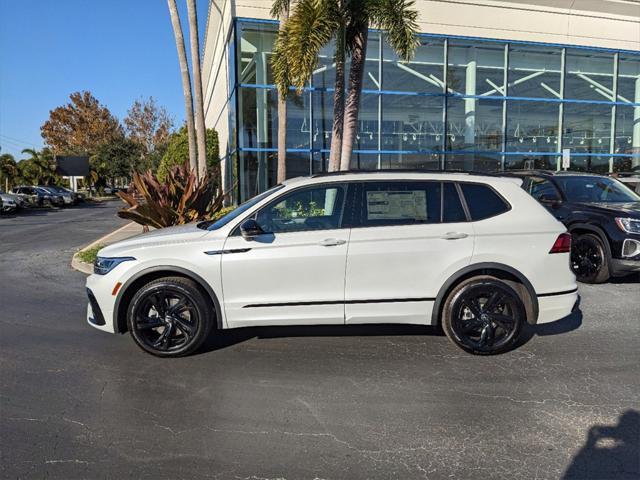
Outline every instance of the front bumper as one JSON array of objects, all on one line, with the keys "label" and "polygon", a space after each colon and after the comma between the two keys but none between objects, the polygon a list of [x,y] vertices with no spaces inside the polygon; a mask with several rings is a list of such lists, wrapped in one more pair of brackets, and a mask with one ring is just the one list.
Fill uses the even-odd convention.
[{"label": "front bumper", "polygon": [[115,333],[115,328],[113,318],[113,314],[116,297],[112,295],[112,293],[115,282],[109,275],[103,276],[94,274],[87,277],[86,286],[86,290],[88,298],[88,303],[86,320],[88,324],[97,329],[111,333]]},{"label": "front bumper", "polygon": [[617,276],[625,275],[631,273],[640,272],[640,259],[611,259],[611,269],[612,275]]}]

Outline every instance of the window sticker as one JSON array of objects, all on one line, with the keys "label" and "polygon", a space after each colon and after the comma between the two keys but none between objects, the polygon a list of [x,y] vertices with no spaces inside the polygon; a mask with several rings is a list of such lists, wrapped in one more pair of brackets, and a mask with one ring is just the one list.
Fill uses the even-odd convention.
[{"label": "window sticker", "polygon": [[418,221],[427,221],[426,191],[422,190],[414,191],[367,191],[367,216],[368,220],[387,220],[410,219]]}]

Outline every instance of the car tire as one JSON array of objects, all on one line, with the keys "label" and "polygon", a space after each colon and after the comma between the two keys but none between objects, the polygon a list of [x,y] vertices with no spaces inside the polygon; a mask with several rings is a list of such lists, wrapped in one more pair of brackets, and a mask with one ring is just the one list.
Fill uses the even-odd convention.
[{"label": "car tire", "polygon": [[478,355],[490,355],[502,353],[509,350],[515,346],[526,321],[526,309],[520,296],[513,288],[503,281],[491,276],[476,276],[463,281],[449,293],[444,304],[442,315],[442,327],[448,338],[457,346],[467,352]]},{"label": "car tire", "polygon": [[609,256],[604,244],[598,235],[592,234],[583,234],[581,235],[574,235],[572,239],[571,264],[571,268],[575,275],[578,281],[582,283],[593,284],[603,283],[609,280],[610,276],[610,261]]},{"label": "car tire", "polygon": [[134,295],[127,310],[127,324],[129,332],[138,346],[148,353],[161,357],[176,357],[188,355],[197,350],[211,333],[216,318],[210,297],[193,281],[183,277],[164,277],[152,281],[141,287]]}]

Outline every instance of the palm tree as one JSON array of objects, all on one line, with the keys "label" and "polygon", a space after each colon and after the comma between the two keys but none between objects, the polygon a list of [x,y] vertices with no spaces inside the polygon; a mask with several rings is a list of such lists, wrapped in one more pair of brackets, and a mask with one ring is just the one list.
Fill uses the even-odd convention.
[{"label": "palm tree", "polygon": [[286,98],[290,86],[296,87],[299,92],[304,88],[317,65],[319,52],[335,35],[336,39],[335,70],[334,116],[329,171],[336,170],[339,165],[339,156],[341,152],[344,105],[344,73],[345,53],[344,42],[346,22],[343,0],[299,0],[289,21],[285,24],[281,23],[272,58],[274,79],[279,91],[279,96]]},{"label": "palm tree", "polygon": [[19,163],[27,162],[23,171],[28,171],[30,174],[32,182],[31,183],[48,185],[54,182],[58,178],[55,173],[56,164],[52,152],[47,148],[45,148],[39,152],[34,149],[27,148],[22,150],[23,154],[31,155],[28,159],[23,160]]},{"label": "palm tree", "polygon": [[203,94],[201,74],[201,68],[196,4],[195,0],[187,0],[187,7],[189,24],[190,42],[190,47],[192,62],[193,82],[195,109],[195,125],[197,145],[197,159],[199,175],[204,176],[207,172],[206,135],[204,113]]},{"label": "palm tree", "polygon": [[[416,36],[417,28],[417,11],[413,9],[414,0],[299,0],[284,29],[284,34],[279,36],[277,47],[274,51],[273,66],[275,81],[281,91],[290,85],[302,90],[317,65],[319,50],[332,39],[336,37],[336,68],[333,135],[331,146],[330,170],[348,170],[357,129],[360,98],[362,87],[369,28],[376,27],[384,31],[388,42],[404,62],[410,60],[418,43]],[[348,83],[348,97],[344,100],[344,61],[347,54],[351,54],[351,66]]]},{"label": "palm tree", "polygon": [[14,158],[11,154],[8,153],[0,155],[0,174],[4,179],[5,191],[9,191],[9,184],[13,182],[13,179],[17,176],[18,172],[17,163]]},{"label": "palm tree", "polygon": [[198,172],[197,151],[194,124],[193,102],[190,77],[183,34],[179,16],[175,0],[167,0],[174,34],[182,78],[183,90],[185,101],[186,122],[188,135],[190,168],[195,171]]},{"label": "palm tree", "polygon": [[[277,160],[277,183],[280,183],[287,179],[286,166],[286,153],[287,131],[287,104],[288,84],[283,92],[278,88],[278,102],[277,109],[278,119]],[[275,50],[279,49],[278,44],[280,38],[285,35],[285,25],[288,18],[291,5],[291,0],[275,0],[272,6],[271,12],[271,16],[280,20],[279,29],[279,36],[276,40]]]}]

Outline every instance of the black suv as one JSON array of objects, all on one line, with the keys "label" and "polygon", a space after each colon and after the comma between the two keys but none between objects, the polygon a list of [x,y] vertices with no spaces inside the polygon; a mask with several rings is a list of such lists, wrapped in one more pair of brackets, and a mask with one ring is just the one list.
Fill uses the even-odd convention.
[{"label": "black suv", "polygon": [[612,276],[621,276],[634,272],[640,272],[640,196],[616,179],[598,175],[572,172],[532,171],[512,172],[512,174],[524,179],[522,187],[548,209],[555,217],[566,225],[573,237],[571,266],[579,281],[586,283],[601,283],[606,281]]}]

